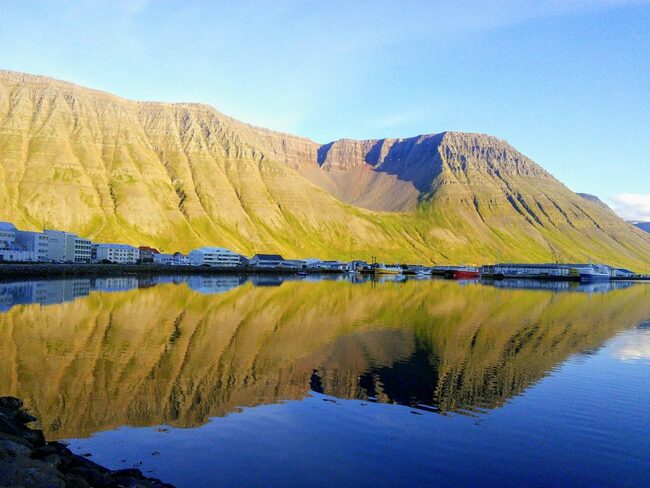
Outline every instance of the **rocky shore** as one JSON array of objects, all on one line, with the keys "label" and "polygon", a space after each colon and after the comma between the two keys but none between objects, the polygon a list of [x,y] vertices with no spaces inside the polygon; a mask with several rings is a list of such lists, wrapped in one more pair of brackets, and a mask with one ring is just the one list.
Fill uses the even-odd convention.
[{"label": "rocky shore", "polygon": [[111,470],[93,462],[84,457],[73,454],[62,442],[47,442],[40,430],[31,429],[25,425],[37,420],[24,410],[22,401],[12,397],[0,397],[0,487],[7,488],[50,487],[54,488],[65,487],[83,488],[89,487],[115,488],[119,487],[140,488],[173,487],[156,479],[147,477],[138,469]]}]

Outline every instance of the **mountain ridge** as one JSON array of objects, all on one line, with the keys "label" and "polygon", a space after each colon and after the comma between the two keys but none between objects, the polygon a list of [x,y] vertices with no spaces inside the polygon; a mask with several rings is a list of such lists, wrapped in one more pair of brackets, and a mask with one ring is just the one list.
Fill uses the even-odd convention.
[{"label": "mountain ridge", "polygon": [[273,250],[289,257],[368,258],[373,254],[386,261],[457,262],[479,263],[501,259],[526,261],[585,260],[592,256],[630,267],[644,264],[650,256],[650,241],[646,234],[569,190],[548,172],[499,138],[480,134],[449,132],[407,138],[360,141],[345,139],[321,145],[310,139],[252,126],[225,115],[205,104],[131,101],[112,94],[46,78],[0,71],[0,218],[29,229],[58,228],[74,231],[97,240],[156,245],[166,250],[186,250],[205,244],[223,245],[246,255]]}]

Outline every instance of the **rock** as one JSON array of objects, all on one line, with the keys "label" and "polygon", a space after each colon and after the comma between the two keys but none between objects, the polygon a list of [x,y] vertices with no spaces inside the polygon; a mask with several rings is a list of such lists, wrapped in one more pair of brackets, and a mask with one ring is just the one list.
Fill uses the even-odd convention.
[{"label": "rock", "polygon": [[0,460],[4,457],[11,456],[15,457],[18,456],[28,456],[31,452],[28,446],[11,440],[0,439]]},{"label": "rock", "polygon": [[166,488],[171,486],[153,478],[145,477],[139,469],[126,469],[113,471],[82,456],[75,455],[64,443],[58,442],[46,443],[42,431],[28,428],[23,424],[37,420],[21,409],[23,404],[19,399],[3,396],[0,400],[0,487],[40,487],[57,488],[61,487],[84,488],[90,487],[105,488],[131,487],[156,488]]},{"label": "rock", "polygon": [[0,397],[0,408],[11,410],[20,410],[23,406],[23,402],[15,397],[5,396],[7,397]]},{"label": "rock", "polygon": [[37,419],[29,413],[22,410],[19,410],[16,415],[17,420],[24,424],[30,423],[36,421]]},{"label": "rock", "polygon": [[114,485],[112,478],[107,474],[91,468],[92,467],[79,466],[75,466],[70,469],[69,473],[76,474],[80,476],[88,482],[91,486],[99,488],[108,488]]},{"label": "rock", "polygon": [[122,469],[114,471],[113,470],[113,475],[119,477],[143,477],[143,474],[140,469],[134,468],[125,468],[127,469]]},{"label": "rock", "polygon": [[66,488],[87,488],[91,486],[83,477],[77,474],[72,473],[68,473],[65,478],[65,484]]}]

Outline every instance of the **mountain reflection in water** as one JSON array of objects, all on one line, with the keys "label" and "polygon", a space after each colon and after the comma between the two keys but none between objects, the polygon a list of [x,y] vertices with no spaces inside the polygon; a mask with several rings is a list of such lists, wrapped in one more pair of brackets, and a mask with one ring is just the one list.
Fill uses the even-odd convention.
[{"label": "mountain reflection in water", "polygon": [[545,289],[506,288],[507,282],[492,286],[436,280],[379,283],[337,276],[302,280],[268,276],[177,276],[143,278],[128,277],[0,283],[0,349],[0,394],[24,398],[50,438],[81,437],[123,425],[151,425],[196,426],[244,407],[306,397],[310,390],[334,396],[406,404],[431,410],[472,412],[497,407],[539,380],[574,353],[589,353],[620,331],[650,320],[648,285],[623,286],[614,284],[606,289],[559,288]]}]

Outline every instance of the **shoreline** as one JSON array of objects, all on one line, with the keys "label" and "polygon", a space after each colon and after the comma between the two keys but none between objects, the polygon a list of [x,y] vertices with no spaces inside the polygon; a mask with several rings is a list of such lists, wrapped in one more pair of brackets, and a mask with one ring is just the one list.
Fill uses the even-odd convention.
[{"label": "shoreline", "polygon": [[[259,268],[248,266],[225,267],[181,265],[177,266],[145,264],[110,264],[88,263],[69,264],[51,263],[0,263],[0,280],[27,277],[49,278],[83,276],[167,275],[175,274],[180,275],[271,275],[288,276],[303,273],[316,275],[321,274],[347,274],[343,271],[337,270],[286,268]],[[524,279],[534,281],[579,281],[578,277],[569,276],[565,277],[551,276],[530,276],[524,275],[492,276],[486,275],[481,278],[493,281],[497,281],[505,279]],[[650,281],[650,275],[636,275],[631,277],[610,277],[610,281]],[[433,276],[451,278],[443,272],[432,272]],[[405,275],[416,273],[405,271]],[[374,274],[361,272],[361,274]]]},{"label": "shoreline", "polygon": [[294,275],[300,272],[306,272],[310,274],[341,274],[341,271],[270,268],[254,268],[246,266],[228,267],[199,266],[183,265],[177,266],[142,264],[63,264],[41,263],[1,263],[0,268],[0,278],[27,277],[50,277],[91,275],[96,276],[120,276],[132,274],[145,275],[195,274],[200,275],[212,274],[223,275]]},{"label": "shoreline", "polygon": [[24,409],[22,400],[12,397],[0,397],[0,486],[45,486],[53,488],[74,487],[78,488],[99,487],[171,488],[174,486],[146,476],[139,470],[135,468],[112,470],[71,452],[64,443],[53,441],[48,443],[44,437],[42,431],[30,428],[25,425],[37,420]]}]

